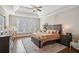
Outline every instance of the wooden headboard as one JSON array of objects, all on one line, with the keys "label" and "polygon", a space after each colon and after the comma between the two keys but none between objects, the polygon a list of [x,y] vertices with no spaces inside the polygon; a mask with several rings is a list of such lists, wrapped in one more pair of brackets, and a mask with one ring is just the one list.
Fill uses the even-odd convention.
[{"label": "wooden headboard", "polygon": [[48,30],[58,30],[61,35],[62,31],[62,24],[57,24],[53,25],[48,25],[47,31]]}]

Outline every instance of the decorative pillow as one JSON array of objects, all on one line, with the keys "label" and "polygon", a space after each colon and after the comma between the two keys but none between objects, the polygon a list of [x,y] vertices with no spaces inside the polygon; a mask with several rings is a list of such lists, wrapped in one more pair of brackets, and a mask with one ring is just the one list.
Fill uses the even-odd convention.
[{"label": "decorative pillow", "polygon": [[50,33],[50,30],[45,31],[48,33]]},{"label": "decorative pillow", "polygon": [[50,34],[54,34],[54,31],[52,30],[50,30]]},{"label": "decorative pillow", "polygon": [[54,31],[52,31],[52,34],[54,34]]},{"label": "decorative pillow", "polygon": [[47,33],[54,34],[59,34],[59,31],[57,30],[47,30]]},{"label": "decorative pillow", "polygon": [[56,32],[54,33],[59,34],[59,31],[57,30],[54,31]]},{"label": "decorative pillow", "polygon": [[52,34],[56,33],[55,32],[54,30],[47,30],[47,33]]}]

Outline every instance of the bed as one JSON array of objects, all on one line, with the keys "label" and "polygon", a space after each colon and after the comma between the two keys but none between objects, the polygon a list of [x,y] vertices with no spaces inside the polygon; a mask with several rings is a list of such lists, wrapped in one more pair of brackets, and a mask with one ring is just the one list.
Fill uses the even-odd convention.
[{"label": "bed", "polygon": [[34,42],[40,49],[42,47],[45,42],[50,42],[48,41],[52,42],[50,41],[56,41],[60,40],[60,36],[62,32],[62,25],[61,24],[57,24],[55,25],[48,25],[48,28],[46,32],[33,33],[31,37],[32,42]]}]

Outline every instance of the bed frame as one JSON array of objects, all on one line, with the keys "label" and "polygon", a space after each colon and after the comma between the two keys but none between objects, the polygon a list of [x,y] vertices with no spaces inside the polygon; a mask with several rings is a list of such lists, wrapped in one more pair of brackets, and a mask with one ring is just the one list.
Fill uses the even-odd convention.
[{"label": "bed frame", "polygon": [[[54,40],[48,41],[44,43],[41,43],[43,42],[39,40],[34,37],[31,37],[31,41],[35,43],[33,44],[35,44],[40,48],[44,46],[45,45],[50,44],[54,42],[58,42],[58,40]],[[59,33],[61,36],[62,32],[62,24],[57,24],[53,25],[48,25],[48,28],[47,29],[55,30],[59,30]]]}]

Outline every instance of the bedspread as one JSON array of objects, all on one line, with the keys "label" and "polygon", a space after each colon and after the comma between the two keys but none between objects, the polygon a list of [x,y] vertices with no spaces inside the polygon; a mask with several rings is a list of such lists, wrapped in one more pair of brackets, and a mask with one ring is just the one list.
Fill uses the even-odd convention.
[{"label": "bedspread", "polygon": [[57,33],[52,34],[46,33],[33,33],[32,37],[33,37],[41,41],[42,41],[55,40],[60,39],[60,34],[55,34]]}]

